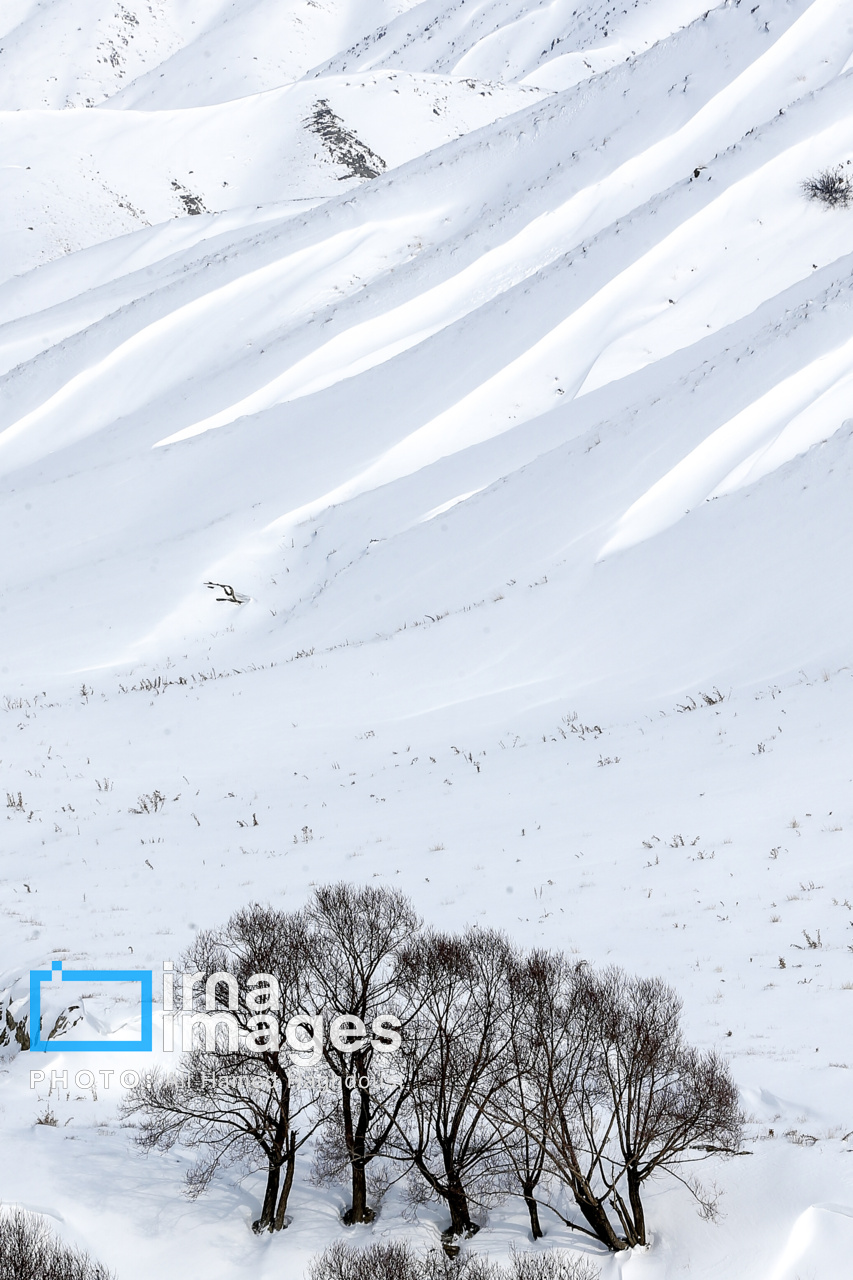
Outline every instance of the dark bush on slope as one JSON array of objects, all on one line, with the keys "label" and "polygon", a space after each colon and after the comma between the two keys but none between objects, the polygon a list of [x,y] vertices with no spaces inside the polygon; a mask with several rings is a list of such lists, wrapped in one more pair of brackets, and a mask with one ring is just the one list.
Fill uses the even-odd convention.
[{"label": "dark bush on slope", "polygon": [[848,207],[853,201],[853,184],[840,166],[835,169],[828,169],[808,179],[802,184],[803,190],[807,197],[818,201],[828,207]]},{"label": "dark bush on slope", "polygon": [[0,1211],[0,1280],[114,1280],[113,1275],[100,1264],[90,1259],[88,1255],[64,1244],[55,1238],[42,1217],[14,1208],[10,1211]]}]

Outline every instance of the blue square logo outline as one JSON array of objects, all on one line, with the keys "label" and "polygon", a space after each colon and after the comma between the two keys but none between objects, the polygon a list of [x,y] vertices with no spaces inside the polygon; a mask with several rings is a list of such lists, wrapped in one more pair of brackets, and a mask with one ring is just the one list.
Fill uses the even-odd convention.
[{"label": "blue square logo outline", "polygon": [[[151,1052],[153,1043],[153,972],[149,970],[64,970],[62,961],[53,961],[49,971],[30,971],[30,1051],[93,1052]],[[109,1041],[80,1041],[53,1040],[41,1041],[41,985],[46,982],[51,983],[56,972],[61,973],[61,980],[89,982],[94,981],[119,982],[135,981],[141,984],[141,1035],[139,1040]]]}]

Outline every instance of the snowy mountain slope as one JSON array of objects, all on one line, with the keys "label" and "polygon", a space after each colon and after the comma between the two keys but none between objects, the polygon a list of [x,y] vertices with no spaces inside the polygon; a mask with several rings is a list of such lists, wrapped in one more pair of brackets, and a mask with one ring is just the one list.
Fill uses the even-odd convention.
[{"label": "snowy mountain slope", "polygon": [[699,0],[636,0],[626,9],[608,0],[579,5],[573,0],[540,0],[531,4],[520,0],[488,0],[474,5],[444,0],[426,0],[322,65],[314,74],[383,66],[425,66],[443,74],[488,75],[512,82],[523,79],[552,88],[564,88],[639,54],[709,11]]},{"label": "snowy mountain slope", "polygon": [[[523,105],[525,91],[474,82],[402,77],[394,71],[348,84],[346,77],[324,76],[323,96],[316,92],[316,74],[301,85],[205,109],[116,117],[65,112],[47,118],[20,112],[5,120],[0,158],[10,186],[5,225],[0,223],[0,244],[6,241],[9,269],[25,267],[180,212],[198,212],[334,192],[334,183],[359,172],[346,162],[348,150],[320,145],[310,122],[323,102],[341,117],[340,127],[355,134],[355,146],[375,153],[367,172],[398,163]],[[771,52],[752,69],[746,50],[754,57],[757,43],[767,45],[770,34],[752,13],[737,14],[721,24],[711,19],[712,41],[720,24],[728,30],[711,71],[718,93],[701,108],[693,98],[693,122],[683,141],[703,152],[709,129],[728,126],[729,138],[740,138],[752,121],[796,100],[840,69],[830,50],[844,62],[850,51],[846,25],[834,21],[835,5],[810,8],[787,37],[771,42]],[[688,40],[671,42],[681,48],[685,89],[703,94],[697,44],[709,38],[707,17],[687,26]],[[41,152],[32,143],[35,128],[46,142]],[[667,46],[666,73],[678,72]],[[634,154],[635,168],[645,158]]]},{"label": "snowy mountain slope", "polygon": [[0,17],[0,110],[93,106],[113,98],[122,106],[172,108],[213,105],[281,86],[298,78],[346,44],[406,11],[413,0],[368,0],[354,6],[343,0],[298,0],[285,4],[272,0],[151,0],[142,3],[84,0],[8,0]]},{"label": "snowy mountain slope", "polygon": [[[417,0],[362,0],[356,6],[344,0],[310,0],[282,5],[275,0],[232,0],[212,8],[210,4],[194,4],[193,32],[188,30],[186,16],[181,24],[187,36],[181,48],[110,95],[109,106],[149,110],[211,105],[270,89],[299,79],[342,47],[365,36],[417,6]],[[178,12],[186,6],[174,5]]]},{"label": "snowy mountain slope", "polygon": [[[60,954],[88,967],[159,964],[250,898],[299,906],[313,884],[343,878],[401,884],[432,923],[495,922],[522,942],[566,947],[675,982],[695,1041],[729,1052],[749,1117],[749,1157],[709,1167],[725,1194],[720,1223],[699,1220],[683,1188],[659,1187],[652,1249],[601,1263],[603,1280],[845,1275],[853,1190],[850,1168],[850,730],[853,207],[825,208],[803,196],[805,178],[853,159],[853,19],[840,0],[699,6],[432,2],[398,9],[337,4],[173,5],[140,12],[138,63],[102,72],[98,110],[32,111],[47,83],[33,33],[66,41],[76,8],[17,4],[8,23],[20,75],[0,143],[17,176],[3,187],[7,276],[0,286],[0,696],[0,789],[10,797],[0,827],[0,1009],[26,1013],[26,970]],[[178,1194],[190,1152],[140,1160],[114,1122],[116,1097],[28,1090],[29,1054],[0,1060],[1,1199],[42,1210],[129,1280],[148,1275],[299,1276],[316,1248],[341,1234],[339,1195],[297,1176],[291,1228],[272,1242],[252,1237],[259,1180],[223,1174],[194,1206]],[[100,26],[63,63],[62,105],[90,92]],[[342,118],[353,178],[302,122],[319,101]],[[503,1255],[526,1231],[516,1206],[497,1207],[476,1246]],[[406,1225],[393,1192],[375,1232],[434,1242],[440,1214]],[[295,31],[300,19],[305,41],[270,40],[257,74],[245,67],[260,29]],[[119,1027],[128,1011],[87,1000],[84,1025]],[[55,259],[31,271],[22,211]],[[128,230],[105,183],[157,225]],[[546,1244],[576,1245],[554,1219]],[[32,1123],[49,1100],[60,1127]],[[188,215],[185,195],[223,212]],[[113,9],[90,6],[91,24],[113,22]],[[85,1061],[57,1052],[57,1070]]]},{"label": "snowy mountain slope", "polygon": [[215,0],[158,0],[143,4],[107,3],[103,0],[54,0],[48,7],[37,0],[11,0],[0,22],[1,110],[108,105],[147,110],[208,106],[255,94],[310,76],[386,68],[511,82],[531,76],[545,88],[563,88],[636,55],[702,15],[708,9],[698,0],[638,0],[623,9],[607,0],[580,7],[565,0],[494,0],[474,4],[453,0],[364,0],[357,6],[338,0],[298,0],[284,5],[273,0]]},{"label": "snowy mountain slope", "polygon": [[[659,49],[610,74],[455,144],[332,203],[252,232],[250,242],[211,254],[205,241],[162,276],[145,271],[127,281],[120,312],[110,315],[115,286],[103,289],[103,302],[67,302],[26,329],[51,335],[75,329],[74,315],[96,305],[107,318],[12,373],[5,383],[7,432],[0,439],[0,457],[8,470],[122,421],[123,450],[132,431],[144,448],[173,439],[184,449],[199,431],[244,419],[237,437],[223,448],[242,455],[246,418],[339,383],[350,421],[361,398],[349,379],[413,351],[413,385],[427,378],[435,357],[425,340],[448,327],[469,354],[454,383],[437,385],[430,398],[386,397],[381,430],[339,431],[329,422],[332,470],[323,476],[309,447],[308,488],[289,467],[293,495],[276,509],[253,508],[249,528],[293,509],[305,515],[498,433],[735,323],[800,279],[810,294],[813,270],[853,251],[851,219],[805,204],[798,188],[803,175],[850,150],[847,74],[812,92],[732,147],[740,128],[795,83],[790,70],[812,38],[813,74],[825,79],[842,68],[853,46],[823,4],[817,16],[811,9],[770,48],[747,15],[759,61],[748,65],[743,15],[714,14],[718,30],[733,18],[720,66],[708,66],[694,93],[667,95],[670,112],[655,119],[659,142],[635,111],[602,149],[596,140],[602,105],[615,82],[651,93],[678,66]],[[710,19],[675,38],[675,51],[685,63],[707,44]],[[529,296],[524,323],[506,327],[509,300]],[[841,348],[836,378],[845,376],[844,342],[828,329],[826,352]],[[570,119],[577,151],[554,163]],[[472,199],[472,168],[491,211],[487,220]],[[122,537],[107,511],[101,536],[109,547]],[[160,586],[151,599],[151,626],[164,603]],[[738,404],[712,425],[715,431],[747,406]],[[725,477],[715,474],[698,496],[706,498]],[[614,525],[642,495],[640,491],[612,516]],[[376,391],[367,390],[363,412],[371,416]],[[275,523],[265,543],[274,545],[283,527]],[[736,336],[749,344],[751,321]],[[238,553],[233,571],[248,572]],[[571,436],[575,410],[564,413]],[[635,153],[639,136],[652,146]],[[603,531],[596,552],[610,542]]]},{"label": "snowy mountain slope", "polygon": [[[435,156],[423,174],[407,173],[404,189],[390,177],[370,191],[371,218],[383,218],[383,213],[374,214],[377,203],[387,209],[383,220],[399,223],[397,215],[401,200],[406,208],[415,203],[413,197],[434,184],[432,175],[441,168],[442,199],[433,205],[432,218],[421,202],[416,216],[431,237],[441,233],[446,225],[448,189],[457,191],[457,210],[463,201],[470,201],[469,164],[486,162],[485,167],[491,178],[492,197],[490,205],[493,211],[488,224],[475,230],[476,237],[500,238],[490,229],[495,217],[504,222],[509,218],[526,233],[507,245],[497,255],[478,254],[483,260],[480,270],[474,269],[464,281],[462,291],[455,283],[448,291],[453,305],[453,293],[472,291],[474,303],[485,285],[488,292],[495,290],[490,278],[496,276],[498,289],[509,279],[511,283],[549,259],[582,242],[584,237],[634,207],[634,203],[674,179],[684,182],[683,174],[693,158],[704,163],[712,157],[714,146],[724,149],[751,116],[743,105],[730,121],[734,104],[745,94],[736,77],[734,89],[715,94],[709,104],[704,98],[710,86],[699,87],[700,101],[682,105],[677,101],[672,109],[676,119],[687,115],[689,123],[685,137],[670,134],[659,145],[659,157],[643,154],[636,158],[633,150],[641,127],[636,114],[631,115],[625,137],[618,139],[605,158],[596,144],[598,113],[607,84],[601,85],[599,94],[588,104],[577,91],[547,107],[532,109],[526,122],[513,122],[471,144],[459,144],[450,157]],[[766,72],[752,77],[756,84],[751,94],[746,94],[749,108],[762,111],[767,109],[768,101],[776,101],[781,87],[776,81],[787,78],[789,66],[802,42],[802,31],[792,30],[784,41],[782,53],[774,46],[769,84]],[[577,139],[583,149],[557,163],[558,173],[553,173],[553,150],[565,130],[567,119],[576,119]],[[837,42],[836,56],[832,61],[818,56],[819,49],[815,47],[814,56],[824,74],[842,65],[853,45],[853,35],[831,37],[824,24],[820,33]],[[637,87],[638,92],[652,92],[661,79],[660,57],[656,56],[642,69],[643,83]],[[758,152],[753,150],[748,168],[755,170],[759,154],[769,145],[771,155],[779,144],[779,126],[768,127],[770,138]],[[830,95],[829,120],[835,114],[844,115],[845,79],[839,86],[839,91]],[[787,192],[791,205],[803,219],[810,217],[800,206],[796,182],[789,179]],[[451,255],[445,254],[437,265],[439,276],[445,275],[454,258],[458,261],[459,246],[450,244]],[[333,217],[352,223],[353,217],[348,201],[338,201]],[[847,142],[842,134],[838,137],[829,136],[823,145],[828,155],[843,148]],[[792,266],[795,272],[811,271],[807,253],[796,257]],[[812,211],[808,235],[814,241],[813,229],[827,224],[818,211]],[[517,189],[526,179],[529,193],[521,207],[512,191],[513,184]],[[782,167],[786,173],[805,163],[804,158],[792,154]],[[560,208],[561,217],[538,222],[531,215]],[[792,131],[797,142],[813,134],[814,124]],[[742,29],[736,27],[732,34],[732,44],[744,45]],[[314,222],[325,230],[328,211],[317,212]],[[518,143],[525,153],[524,174],[518,173]],[[842,221],[831,228],[835,235],[844,236],[848,224]],[[584,147],[584,125],[577,120],[578,108],[586,117],[586,142]],[[662,116],[657,126],[663,133],[672,117]],[[500,200],[497,195],[503,182],[509,182],[510,189]],[[703,113],[711,118],[709,128],[696,123]],[[728,253],[728,246],[718,245],[714,258]],[[710,220],[728,213],[717,205]],[[811,118],[826,119],[826,111],[811,112]],[[469,258],[477,247],[465,244],[465,256]],[[754,184],[763,182],[762,169],[759,165]],[[698,47],[691,41],[687,49],[695,58]],[[556,180],[546,192],[536,189],[550,182],[553,176]],[[399,316],[394,315],[390,326],[397,332]],[[698,42],[703,47],[705,32],[696,31]],[[448,318],[454,318],[460,311],[457,303]],[[747,244],[746,251],[752,257],[756,248]],[[289,298],[284,304],[286,314],[291,315]],[[420,315],[420,302],[416,301],[412,310]],[[305,234],[300,223],[297,234],[302,240]],[[808,116],[810,95],[803,106]],[[709,77],[716,88],[719,83],[719,71],[715,80]],[[663,171],[654,172],[654,159]],[[701,179],[703,186],[710,178],[706,173]],[[342,323],[336,310],[335,326]],[[782,75],[776,73],[776,63],[781,65]],[[705,235],[704,227],[699,226],[696,233]],[[390,243],[391,237],[385,233],[383,242]],[[394,235],[399,237],[399,227],[394,225]],[[463,302],[463,313],[471,305]],[[611,191],[611,199],[601,199]],[[362,225],[365,217],[356,215]],[[206,262],[203,270],[209,280]],[[430,261],[431,273],[437,268]],[[747,145],[755,148],[758,140]]]},{"label": "snowy mountain slope", "polygon": [[14,112],[0,118],[0,163],[7,174],[7,194],[0,231],[9,274],[150,224],[185,215],[255,207],[278,202],[324,198],[483,125],[543,96],[538,90],[391,72],[353,78],[329,77],[321,88],[305,82],[216,106],[178,111]]},{"label": "snowy mountain slope", "polygon": [[36,0],[8,0],[0,16],[0,111],[92,105],[113,93],[129,77],[134,77],[181,44],[181,28],[163,4],[127,5],[100,0],[58,0],[48,5]]}]

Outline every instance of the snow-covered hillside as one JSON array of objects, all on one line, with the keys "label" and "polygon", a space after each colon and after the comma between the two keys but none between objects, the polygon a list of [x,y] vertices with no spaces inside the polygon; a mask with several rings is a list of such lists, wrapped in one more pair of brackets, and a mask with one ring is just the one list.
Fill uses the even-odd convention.
[{"label": "snow-covered hillside", "polygon": [[[399,884],[431,923],[501,925],[520,943],[559,946],[675,983],[695,1042],[727,1051],[750,1118],[748,1156],[714,1166],[723,1217],[702,1222],[685,1190],[660,1184],[651,1250],[599,1261],[604,1279],[799,1280],[846,1275],[853,1239],[851,756],[853,332],[853,207],[807,200],[801,184],[823,169],[853,174],[853,11],[845,0],[550,0],[150,0],[8,0],[0,17],[0,792],[9,796],[0,831],[0,1015],[26,1016],[26,972],[58,957],[88,969],[159,965],[247,900],[300,906],[312,885],[338,879]],[[301,1181],[293,1191],[293,1227],[266,1241],[250,1234],[260,1183],[223,1175],[196,1204],[181,1198],[188,1153],[141,1158],[114,1119],[117,1094],[50,1096],[59,1126],[34,1125],[47,1091],[28,1089],[32,1057],[10,1042],[0,1063],[0,1201],[39,1210],[127,1279],[299,1275],[315,1249],[342,1234],[340,1197]],[[475,1243],[498,1256],[524,1237],[524,1209],[504,1205]],[[391,1202],[372,1230],[427,1241],[441,1215],[406,1226]],[[50,1067],[78,1069],[83,1055],[55,1053]],[[574,1243],[554,1218],[547,1243]]]}]

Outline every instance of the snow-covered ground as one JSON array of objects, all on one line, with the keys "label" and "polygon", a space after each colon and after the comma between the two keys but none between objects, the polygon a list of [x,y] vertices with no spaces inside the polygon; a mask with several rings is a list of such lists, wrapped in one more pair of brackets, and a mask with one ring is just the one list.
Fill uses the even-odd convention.
[{"label": "snow-covered ground", "polygon": [[[848,1274],[853,1238],[853,873],[851,869],[853,209],[806,201],[800,184],[820,169],[853,165],[853,15],[848,0],[638,0],[621,7],[605,0],[150,0],[7,0],[0,15],[0,529],[0,796],[0,1010],[25,1011],[26,972],[60,958],[81,968],[155,967],[248,900],[301,906],[311,885],[338,879],[399,884],[430,923],[502,925],[519,943],[557,946],[675,983],[693,1040],[728,1052],[749,1115],[748,1156],[705,1168],[724,1192],[719,1223],[701,1221],[684,1189],[662,1183],[652,1200],[653,1247],[601,1262],[603,1280],[823,1280]],[[10,1045],[0,1060],[0,1201],[39,1210],[128,1280],[293,1275],[338,1234],[344,1197],[297,1180],[288,1231],[261,1241],[251,1234],[261,1182],[224,1175],[194,1204],[180,1193],[189,1153],[140,1157],[114,1118],[119,1089],[50,1095],[59,1126],[35,1125],[48,1091],[28,1088],[33,1057]],[[499,1207],[475,1245],[499,1256],[525,1234],[523,1210]],[[441,1214],[407,1226],[391,1198],[372,1231],[428,1241]],[[126,1067],[126,1055],[55,1053],[49,1069]],[[547,1243],[574,1243],[554,1219]],[[238,607],[206,582],[233,586]],[[89,1019],[121,1017],[90,1002]]]}]

